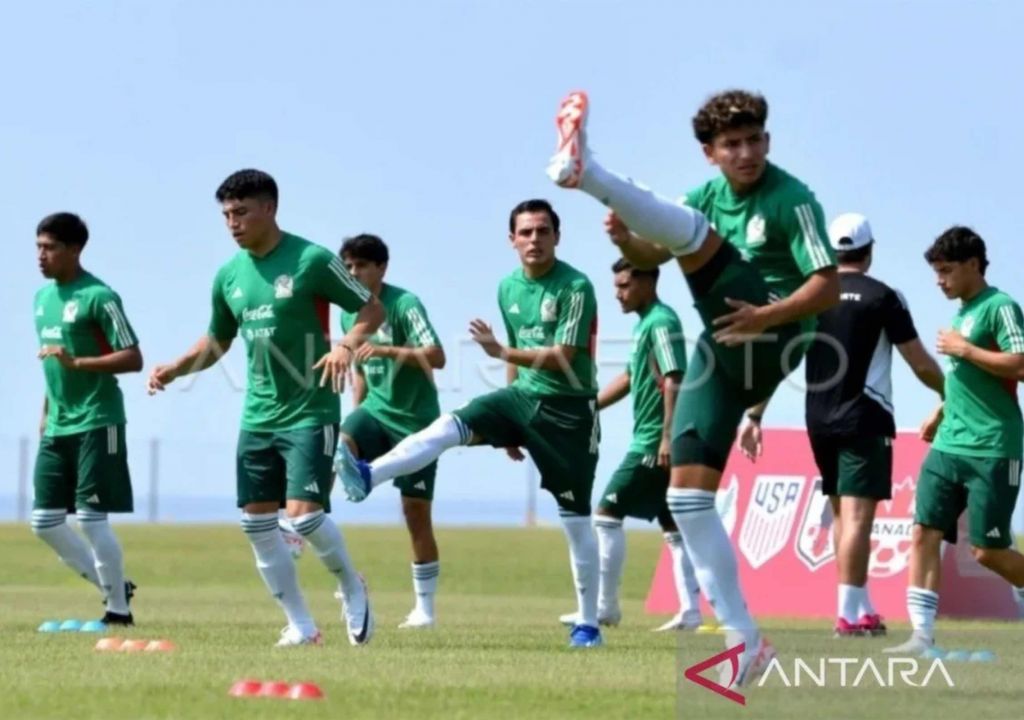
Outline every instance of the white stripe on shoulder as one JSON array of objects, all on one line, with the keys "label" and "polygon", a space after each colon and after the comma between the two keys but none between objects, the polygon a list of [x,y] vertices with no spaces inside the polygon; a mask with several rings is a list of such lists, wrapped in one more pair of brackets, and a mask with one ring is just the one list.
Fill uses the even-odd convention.
[{"label": "white stripe on shoulder", "polygon": [[805,248],[813,266],[817,269],[828,266],[830,263],[827,251],[824,246],[823,241],[817,231],[813,210],[810,205],[805,203],[794,208],[803,236]]}]

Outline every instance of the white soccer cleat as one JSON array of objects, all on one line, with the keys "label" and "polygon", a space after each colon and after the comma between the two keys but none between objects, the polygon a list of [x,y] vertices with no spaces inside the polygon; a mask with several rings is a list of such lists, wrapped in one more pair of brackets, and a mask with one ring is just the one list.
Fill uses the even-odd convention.
[{"label": "white soccer cleat", "polygon": [[907,641],[899,645],[883,649],[883,653],[903,655],[913,657],[922,655],[934,646],[934,640],[928,638],[915,629]]},{"label": "white soccer cleat", "polygon": [[435,619],[417,608],[410,612],[402,623],[397,626],[401,629],[431,629],[435,627]]},{"label": "white soccer cleat", "polygon": [[281,630],[281,635],[274,647],[293,647],[305,645],[322,646],[323,642],[322,633],[318,630],[312,635],[305,635],[296,628],[290,625]]},{"label": "white soccer cleat", "polygon": [[569,94],[562,103],[556,115],[556,125],[558,133],[558,143],[555,154],[548,163],[547,174],[558,185],[565,188],[579,188],[582,179],[589,153],[586,143],[586,124],[588,115],[589,103],[586,92],[577,91]]},{"label": "white soccer cleat", "polygon": [[350,644],[354,646],[360,646],[368,644],[374,633],[375,623],[366,582],[360,574],[358,578],[359,590],[350,597],[346,598],[342,593],[335,593],[335,598],[342,600],[342,610],[341,619],[346,625],[347,633]]},{"label": "white soccer cleat", "polygon": [[678,613],[667,622],[653,630],[654,632],[679,631],[695,631],[702,626],[702,617],[699,611],[690,611],[683,613]]},{"label": "white soccer cleat", "polygon": [[[599,611],[598,616],[598,625],[606,627],[616,627],[621,623],[622,613],[620,609],[616,609],[612,611]],[[571,628],[581,623],[577,612],[564,614],[559,617],[560,624]]]},{"label": "white soccer cleat", "polygon": [[737,687],[750,687],[763,675],[776,655],[775,649],[759,631],[755,642],[748,643],[744,651],[740,656],[734,684]]}]

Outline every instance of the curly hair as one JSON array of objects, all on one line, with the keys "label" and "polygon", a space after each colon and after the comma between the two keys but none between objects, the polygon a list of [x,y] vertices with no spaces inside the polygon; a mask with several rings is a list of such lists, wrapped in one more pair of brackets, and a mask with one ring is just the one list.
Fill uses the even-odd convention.
[{"label": "curly hair", "polygon": [[700,108],[692,121],[695,137],[702,144],[709,144],[720,134],[725,131],[754,125],[764,128],[768,115],[768,103],[762,95],[740,90],[729,90],[711,96]]},{"label": "curly hair", "polygon": [[924,254],[924,258],[928,263],[945,262],[965,262],[973,258],[977,258],[980,272],[984,275],[988,264],[986,246],[983,240],[973,229],[963,226],[953,226],[942,233],[933,243]]}]

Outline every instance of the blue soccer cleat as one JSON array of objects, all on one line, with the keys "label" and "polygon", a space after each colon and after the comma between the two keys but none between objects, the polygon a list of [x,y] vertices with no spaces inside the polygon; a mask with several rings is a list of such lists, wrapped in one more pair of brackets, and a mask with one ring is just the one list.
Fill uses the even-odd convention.
[{"label": "blue soccer cleat", "polygon": [[334,460],[334,468],[337,473],[349,502],[360,502],[366,499],[372,489],[369,464],[355,457],[350,450],[345,442],[338,442]]},{"label": "blue soccer cleat", "polygon": [[577,624],[572,629],[570,633],[570,640],[569,645],[573,648],[581,648],[598,647],[604,644],[599,628],[587,625]]}]

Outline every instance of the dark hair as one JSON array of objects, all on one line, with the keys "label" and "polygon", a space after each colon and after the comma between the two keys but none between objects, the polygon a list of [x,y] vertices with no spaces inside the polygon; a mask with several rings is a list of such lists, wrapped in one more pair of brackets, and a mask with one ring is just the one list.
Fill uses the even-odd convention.
[{"label": "dark hair", "polygon": [[530,212],[546,212],[551,220],[552,228],[555,233],[560,233],[560,219],[550,203],[546,200],[542,199],[531,199],[520,202],[512,209],[509,219],[509,232],[515,234],[516,220],[518,215]]},{"label": "dark hair", "polygon": [[637,268],[629,261],[625,258],[620,258],[613,264],[611,269],[614,273],[618,273],[626,271],[630,271],[632,277],[649,277],[655,281],[659,277],[660,271],[657,266],[650,269],[641,269]]},{"label": "dark hair", "polygon": [[215,194],[216,201],[222,203],[228,200],[244,200],[249,198],[266,199],[272,200],[276,205],[278,201],[278,188],[276,183],[270,175],[262,171],[254,169],[244,169],[233,173],[224,180],[218,188]]},{"label": "dark hair", "polygon": [[928,263],[945,262],[965,262],[973,258],[977,258],[980,272],[984,276],[988,263],[985,244],[982,238],[971,228],[963,226],[953,226],[946,230],[938,237],[924,254],[924,258]]},{"label": "dark hair", "polygon": [[380,237],[370,234],[361,234],[345,239],[338,254],[343,258],[347,256],[355,259],[366,260],[380,265],[389,262],[389,252],[387,246]]},{"label": "dark hair", "polygon": [[873,242],[859,248],[842,251],[836,251],[836,256],[838,264],[856,264],[864,261],[872,255]]},{"label": "dark hair", "polygon": [[47,216],[40,221],[37,227],[36,235],[47,235],[55,241],[65,245],[83,248],[87,243],[89,236],[88,228],[85,223],[78,215],[67,212],[59,212]]},{"label": "dark hair", "polygon": [[693,131],[697,140],[704,145],[710,143],[722,132],[754,125],[764,128],[768,115],[768,103],[762,95],[740,90],[728,90],[712,96],[703,104],[692,120]]}]

